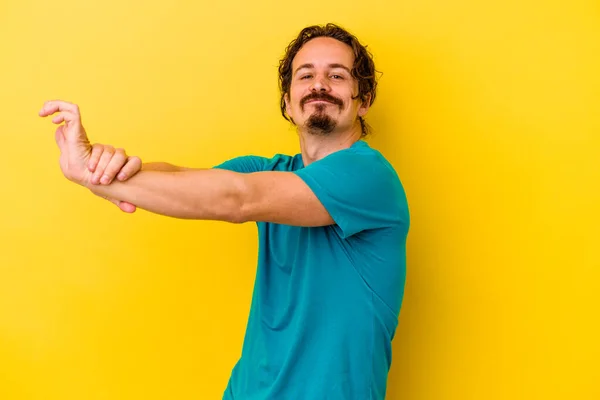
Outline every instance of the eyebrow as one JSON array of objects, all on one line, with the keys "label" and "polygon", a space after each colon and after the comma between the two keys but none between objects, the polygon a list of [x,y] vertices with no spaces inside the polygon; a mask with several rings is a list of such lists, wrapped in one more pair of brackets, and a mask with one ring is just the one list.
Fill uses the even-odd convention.
[{"label": "eyebrow", "polygon": [[[342,64],[337,63],[333,63],[328,65],[329,69],[339,68],[345,70],[348,74],[352,74],[349,68]],[[314,64],[307,63],[299,66],[294,73],[295,76],[297,74],[299,70],[304,69],[312,69],[314,68]]]}]

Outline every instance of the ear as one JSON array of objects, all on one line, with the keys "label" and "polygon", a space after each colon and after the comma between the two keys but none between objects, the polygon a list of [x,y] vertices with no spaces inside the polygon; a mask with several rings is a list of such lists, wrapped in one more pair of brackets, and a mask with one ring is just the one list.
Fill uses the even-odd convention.
[{"label": "ear", "polygon": [[287,115],[291,118],[291,113],[292,109],[290,103],[289,92],[284,95],[284,99],[286,107],[286,111]]},{"label": "ear", "polygon": [[360,117],[364,117],[367,113],[370,107],[371,98],[371,94],[368,94],[365,99],[361,104],[358,110],[358,116]]}]

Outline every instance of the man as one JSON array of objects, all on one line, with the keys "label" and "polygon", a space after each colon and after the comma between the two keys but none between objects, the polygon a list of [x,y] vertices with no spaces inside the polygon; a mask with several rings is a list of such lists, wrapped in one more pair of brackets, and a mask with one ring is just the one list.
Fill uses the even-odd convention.
[{"label": "man", "polygon": [[301,152],[295,156],[277,155],[271,158],[242,156],[207,169],[188,169],[161,163],[146,164],[140,169],[141,161],[109,146],[90,145],[76,105],[60,101],[48,101],[39,113],[44,117],[59,112],[52,121],[60,125],[55,136],[61,152],[60,168],[67,178],[118,204],[123,211],[132,212],[136,207],[172,217],[227,221],[233,223],[256,222],[260,241],[257,276],[242,354],[232,371],[223,399],[230,400],[355,400],[384,399],[388,372],[391,364],[391,342],[394,337],[403,296],[409,213],[404,190],[393,168],[382,155],[361,139],[369,132],[364,118],[376,95],[375,69],[371,56],[353,35],[333,24],[305,28],[289,46],[280,64],[281,109],[282,115],[297,126]]}]

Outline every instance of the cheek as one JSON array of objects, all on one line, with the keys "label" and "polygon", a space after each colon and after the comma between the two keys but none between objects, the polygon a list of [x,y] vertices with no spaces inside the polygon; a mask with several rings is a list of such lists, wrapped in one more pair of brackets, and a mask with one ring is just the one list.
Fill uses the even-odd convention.
[{"label": "cheek", "polygon": [[304,95],[303,92],[304,94],[303,88],[298,86],[296,86],[290,89],[290,97],[292,102],[292,106],[296,108],[299,108],[299,104]]}]

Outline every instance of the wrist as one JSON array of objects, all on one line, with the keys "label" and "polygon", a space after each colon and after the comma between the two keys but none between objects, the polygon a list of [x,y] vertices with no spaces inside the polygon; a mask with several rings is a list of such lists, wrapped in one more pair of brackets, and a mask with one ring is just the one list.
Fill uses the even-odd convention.
[{"label": "wrist", "polygon": [[86,168],[81,174],[77,174],[80,176],[74,177],[68,177],[66,178],[75,183],[88,189],[92,190],[98,186],[92,183],[92,179],[93,173]]}]

